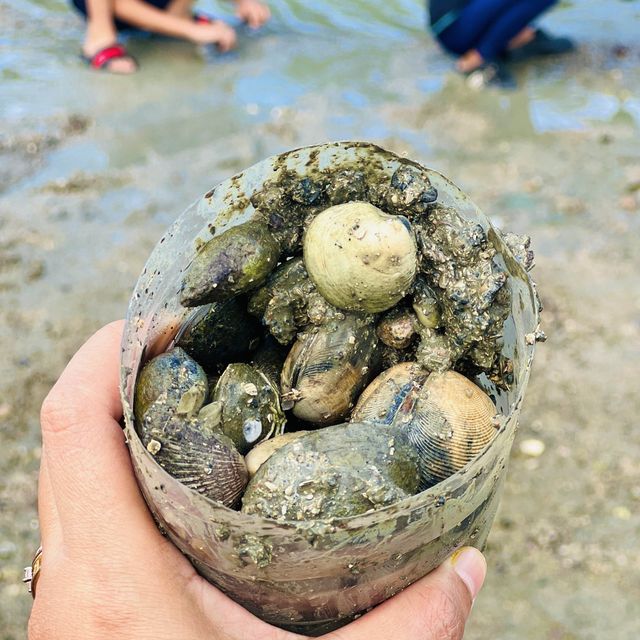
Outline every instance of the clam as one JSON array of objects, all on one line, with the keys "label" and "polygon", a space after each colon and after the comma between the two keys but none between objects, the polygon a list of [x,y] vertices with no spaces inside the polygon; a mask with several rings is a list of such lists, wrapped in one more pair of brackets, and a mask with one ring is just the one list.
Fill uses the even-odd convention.
[{"label": "clam", "polygon": [[428,376],[429,372],[415,362],[405,362],[394,366],[386,370],[374,379],[362,393],[351,415],[351,422],[373,422],[391,425],[396,425],[402,423],[407,415],[411,415],[419,393]]},{"label": "clam", "polygon": [[248,481],[248,473],[244,460],[229,438],[219,432],[217,421],[211,412],[203,411],[201,415],[186,417],[177,413],[166,391],[147,410],[140,426],[140,434],[142,443],[160,466],[182,484],[204,495],[229,507],[235,506]]},{"label": "clam", "polygon": [[274,454],[278,450],[287,444],[307,433],[307,431],[298,431],[294,432],[287,432],[259,443],[253,448],[249,452],[245,457],[245,461],[249,475],[249,477],[253,477],[262,464]]},{"label": "clam", "polygon": [[280,246],[265,224],[249,222],[231,228],[210,240],[199,249],[185,276],[181,287],[180,300],[184,306],[196,306],[223,300],[259,286],[276,266],[281,251]]},{"label": "clam", "polygon": [[306,230],[303,242],[304,262],[310,277],[323,297],[336,307],[350,311],[374,313],[389,309],[408,293],[418,269],[416,241],[410,223],[403,217],[389,215],[367,202],[350,202],[328,208],[314,218]]},{"label": "clam", "polygon": [[245,454],[255,444],[274,435],[282,433],[286,419],[281,409],[278,391],[264,374],[256,368],[244,363],[233,363],[227,367],[218,381],[212,395],[213,403],[219,403],[221,410],[221,431],[230,438],[240,453]]},{"label": "clam", "polygon": [[496,434],[496,408],[491,399],[479,387],[463,376],[453,371],[430,374],[416,363],[403,363],[384,372],[373,381],[363,393],[352,414],[352,420],[390,425],[403,430],[420,455],[421,491],[434,485],[455,473],[478,455]]},{"label": "clam", "polygon": [[136,421],[140,423],[148,409],[162,394],[166,394],[176,410],[183,415],[190,415],[198,412],[204,403],[208,393],[208,383],[207,376],[202,367],[181,348],[177,347],[170,351],[157,356],[145,364],[137,380],[135,390],[134,409]]},{"label": "clam", "polygon": [[482,452],[496,434],[496,406],[485,392],[465,377],[453,371],[441,373],[432,373],[425,382],[414,408],[412,417],[405,427],[409,439],[417,449],[421,460],[422,489],[432,486],[457,472]]},{"label": "clam", "polygon": [[223,367],[231,362],[244,360],[258,344],[259,327],[258,322],[247,313],[246,300],[242,297],[237,297],[221,303],[216,303],[197,308],[189,319],[183,324],[175,341],[176,345],[182,348],[205,368],[219,372]]},{"label": "clam", "polygon": [[302,420],[318,425],[334,424],[344,418],[354,403],[359,393],[376,372],[378,365],[378,342],[372,317],[346,313],[343,320],[334,320],[313,331],[299,335],[288,355],[282,370],[281,385],[283,404],[286,408],[291,408],[294,415]]},{"label": "clam", "polygon": [[402,432],[391,427],[365,424],[340,424],[306,434],[280,448],[259,468],[247,487],[242,500],[242,512],[279,520],[310,520],[348,517],[387,506],[416,493],[419,484],[418,457]]}]

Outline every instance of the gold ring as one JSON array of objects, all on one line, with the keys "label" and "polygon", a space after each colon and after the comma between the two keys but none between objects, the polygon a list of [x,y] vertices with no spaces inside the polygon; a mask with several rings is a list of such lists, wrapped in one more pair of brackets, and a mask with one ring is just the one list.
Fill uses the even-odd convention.
[{"label": "gold ring", "polygon": [[24,568],[24,575],[22,581],[28,585],[28,591],[35,599],[36,591],[36,586],[40,573],[42,558],[42,546],[39,546],[33,558],[31,565]]}]

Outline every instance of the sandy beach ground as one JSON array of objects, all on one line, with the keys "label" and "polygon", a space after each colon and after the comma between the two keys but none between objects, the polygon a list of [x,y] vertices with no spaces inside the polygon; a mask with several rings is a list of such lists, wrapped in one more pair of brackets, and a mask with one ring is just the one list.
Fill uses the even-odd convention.
[{"label": "sandy beach ground", "polygon": [[488,545],[489,576],[469,621],[466,639],[629,640],[640,638],[640,364],[640,44],[640,2],[565,2],[544,21],[549,28],[574,35],[582,43],[576,55],[517,68],[517,92],[474,91],[451,72],[451,63],[421,29],[425,10],[416,2],[386,3],[382,9],[355,2],[348,11],[336,4],[273,3],[275,22],[261,36],[242,36],[239,52],[227,57],[206,56],[186,44],[135,39],[130,44],[143,66],[134,80],[88,72],[75,58],[83,26],[60,0],[0,1],[0,347],[0,640],[25,639],[30,600],[19,579],[39,541],[35,494],[40,453],[38,411],[43,398],[74,351],[100,325],[124,315],[130,292],[147,256],[166,227],[191,202],[221,180],[267,156],[296,146],[335,139],[366,139],[418,160],[452,177],[499,227],[532,236],[537,259],[534,275],[544,304],[543,327],[550,339],[539,347],[514,449],[505,494]]}]

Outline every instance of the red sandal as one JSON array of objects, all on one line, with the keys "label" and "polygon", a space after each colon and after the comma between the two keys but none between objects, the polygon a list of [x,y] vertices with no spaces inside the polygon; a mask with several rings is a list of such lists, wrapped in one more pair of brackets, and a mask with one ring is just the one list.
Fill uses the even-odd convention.
[{"label": "red sandal", "polygon": [[195,22],[201,24],[211,24],[218,21],[218,19],[212,16],[205,13],[199,12],[192,12],[192,17]]},{"label": "red sandal", "polygon": [[116,43],[103,48],[97,52],[92,56],[81,55],[82,60],[87,64],[94,69],[108,71],[108,63],[113,60],[125,58],[129,58],[133,61],[136,68],[137,68],[138,64],[135,58],[130,54],[128,52],[124,46]]}]

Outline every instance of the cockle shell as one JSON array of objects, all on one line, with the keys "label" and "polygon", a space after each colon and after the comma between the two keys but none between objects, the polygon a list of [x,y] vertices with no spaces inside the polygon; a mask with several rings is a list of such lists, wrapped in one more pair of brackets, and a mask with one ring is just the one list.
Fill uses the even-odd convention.
[{"label": "cockle shell", "polygon": [[314,218],[305,232],[303,243],[304,262],[310,277],[323,297],[336,307],[347,310],[374,313],[389,309],[408,293],[417,271],[417,250],[416,241],[410,223],[401,216],[387,214],[367,202],[351,202],[328,208]]},{"label": "cockle shell", "polygon": [[287,432],[259,443],[253,448],[249,452],[245,457],[245,461],[249,475],[249,477],[253,477],[262,464],[274,454],[278,450],[285,445],[294,440],[309,432],[306,431],[297,431],[295,432]]},{"label": "cockle shell", "polygon": [[411,414],[419,393],[429,373],[418,364],[414,362],[405,362],[396,365],[386,370],[373,380],[362,393],[351,415],[351,422],[377,422],[389,425],[401,424],[406,417]]},{"label": "cockle shell", "polygon": [[272,455],[259,469],[248,485],[242,500],[242,512],[279,520],[331,519],[350,516],[389,505],[415,493],[419,483],[418,456],[401,431],[388,426],[364,424],[341,424],[318,430],[304,435],[287,444]]},{"label": "cockle shell", "polygon": [[420,455],[422,480],[421,490],[428,488],[456,472],[479,454],[496,434],[495,422],[496,409],[491,399],[476,385],[460,374],[452,371],[441,373],[430,373],[416,363],[402,363],[383,372],[363,392],[352,414],[351,421],[392,425],[404,431]]},{"label": "cockle shell", "polygon": [[362,389],[377,371],[378,361],[378,341],[372,316],[345,314],[344,319],[330,322],[316,330],[299,336],[289,353],[283,367],[281,381],[282,400],[285,408],[292,408],[293,414],[302,420],[319,425],[334,424],[346,416]]},{"label": "cockle shell", "polygon": [[253,366],[243,363],[233,363],[227,367],[218,381],[212,395],[213,403],[219,403],[221,408],[221,431],[230,438],[240,453],[245,454],[255,444],[274,435],[282,433],[286,420],[281,408],[277,390],[263,373]]},{"label": "cockle shell", "polygon": [[134,410],[136,421],[140,423],[148,409],[158,398],[161,394],[166,393],[181,414],[197,413],[205,402],[208,392],[208,385],[207,376],[201,366],[182,349],[178,347],[153,358],[145,364],[138,378],[135,389]]},{"label": "cockle shell", "polygon": [[140,436],[143,444],[161,466],[178,481],[190,488],[229,507],[235,506],[248,481],[248,472],[243,458],[229,439],[217,430],[217,421],[206,407],[197,416],[187,417],[176,412],[172,400],[165,391],[146,412],[139,429]]},{"label": "cockle shell", "polygon": [[405,427],[409,439],[417,449],[421,459],[422,489],[438,483],[459,470],[481,453],[496,434],[496,408],[493,402],[483,390],[459,373],[452,371],[441,373],[431,373],[425,382],[413,409],[412,417]]},{"label": "cockle shell", "polygon": [[276,266],[281,252],[280,246],[265,224],[249,222],[231,228],[210,240],[202,246],[194,258],[184,278],[181,289],[180,300],[183,306],[191,307],[224,300],[259,286]]}]

